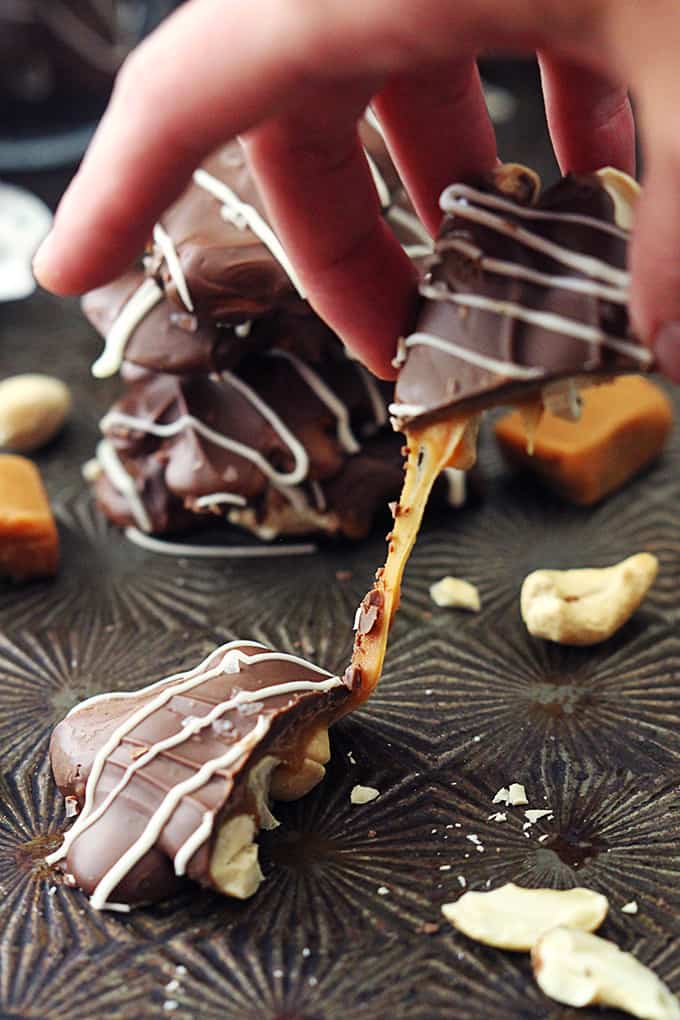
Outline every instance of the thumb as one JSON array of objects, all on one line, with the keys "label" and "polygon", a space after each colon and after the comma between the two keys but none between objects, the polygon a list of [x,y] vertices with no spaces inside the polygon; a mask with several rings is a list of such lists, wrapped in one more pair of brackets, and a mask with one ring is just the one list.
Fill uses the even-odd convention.
[{"label": "thumb", "polygon": [[654,0],[654,17],[650,18],[636,5],[630,5],[629,12],[635,21],[626,25],[621,47],[637,103],[638,121],[641,133],[644,169],[643,188],[636,214],[630,256],[632,274],[630,308],[633,326],[644,341],[655,350],[660,368],[675,381],[680,381],[680,114],[678,107],[680,32],[680,7],[675,0]]}]

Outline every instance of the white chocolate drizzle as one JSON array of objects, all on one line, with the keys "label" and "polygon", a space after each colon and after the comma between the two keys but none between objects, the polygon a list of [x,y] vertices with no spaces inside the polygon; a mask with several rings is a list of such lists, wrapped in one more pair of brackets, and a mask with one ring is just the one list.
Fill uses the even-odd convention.
[{"label": "white chocolate drizzle", "polygon": [[373,180],[378,196],[381,207],[384,210],[388,209],[392,201],[389,189],[375,161],[365,147],[364,152]]},{"label": "white chocolate drizzle", "polygon": [[293,366],[304,381],[321,402],[332,412],[337,421],[337,432],[338,440],[345,451],[351,454],[359,452],[360,445],[351,431],[349,411],[345,405],[325,382],[309,365],[293,354],[277,349],[273,349],[268,352],[269,356],[285,359]]},{"label": "white chocolate drizzle", "polygon": [[[137,773],[160,754],[183,743],[240,705],[264,702],[270,698],[309,692],[323,693],[343,685],[342,679],[296,656],[266,651],[247,654],[242,647],[262,648],[259,643],[232,641],[214,651],[194,669],[165,678],[139,691],[97,695],[72,709],[68,716],[101,701],[139,697],[154,692],[159,692],[121,723],[95,756],[86,787],[83,808],[73,827],[66,835],[61,848],[46,859],[51,864],[63,858],[78,837],[101,817]],[[252,690],[243,689],[211,709],[205,716],[186,719],[178,731],[153,745],[128,765],[122,777],[95,809],[96,789],[109,757],[125,737],[142,722],[169,702],[175,695],[184,693],[220,675],[238,672],[241,664],[250,665],[271,661],[290,662],[324,676],[322,680],[298,680]],[[271,719],[260,713],[253,729],[225,753],[204,763],[194,774],[168,791],[138,838],[100,880],[91,897],[94,909],[109,909],[108,896],[157,841],[163,829],[184,796],[194,793],[206,784],[217,771],[235,764],[259,743],[269,729]],[[191,857],[210,834],[214,814],[207,812],[192,835],[184,843],[175,857],[176,874],[183,874]]]},{"label": "white chocolate drizzle", "polygon": [[163,299],[163,292],[154,280],[149,278],[145,280],[130,297],[106,334],[104,350],[91,367],[92,375],[96,378],[106,378],[115,374],[120,368],[124,358],[126,345],[136,329],[149,313]]},{"label": "white chocolate drizzle", "polygon": [[182,302],[187,310],[193,314],[194,306],[176,249],[171,237],[165,230],[160,223],[156,223],[153,230],[153,238],[165,260],[168,271]]},{"label": "white chocolate drizzle", "polygon": [[256,449],[216,431],[193,415],[183,414],[174,421],[167,423],[158,423],[114,409],[104,416],[100,424],[102,431],[119,427],[164,438],[176,436],[186,428],[191,429],[221,448],[230,450],[257,466],[267,478],[285,485],[296,485],[306,477],[309,467],[308,456],[305,449],[279,417],[248,385],[231,373],[221,372],[221,378],[246,397],[277,433],[290,451],[296,464],[290,472],[278,472]]},{"label": "white chocolate drizzle", "polygon": [[201,168],[195,171],[193,178],[195,184],[207,191],[222,203],[221,216],[240,230],[250,229],[268,249],[284,270],[301,298],[306,297],[302,285],[280,241],[270,226],[253,206],[242,201],[228,185]]},{"label": "white chocolate drizzle", "polygon": [[[630,274],[602,260],[559,244],[519,225],[516,220],[575,224],[608,234],[625,241],[630,234],[619,226],[587,215],[538,209],[519,205],[504,198],[461,184],[453,184],[442,193],[440,204],[443,211],[493,230],[575,271],[579,276],[541,272],[531,267],[488,256],[481,247],[461,237],[444,237],[436,246],[440,255],[452,250],[460,252],[482,271],[527,282],[531,284],[589,295],[596,299],[626,306],[629,297]],[[476,293],[454,291],[443,282],[422,282],[419,288],[421,295],[431,300],[452,302],[463,310],[472,309],[524,323],[583,342],[598,350],[604,346],[646,367],[652,364],[653,356],[646,348],[574,318],[547,310],[530,308],[511,300],[499,299]],[[538,379],[546,374],[543,369],[487,356],[458,344],[451,340],[425,332],[415,332],[400,344],[394,364],[401,365],[409,348],[420,345],[433,347],[492,373],[509,379],[522,380]],[[400,421],[423,412],[407,405],[392,404],[389,411]],[[593,353],[585,359],[585,368],[598,367]],[[577,413],[573,398],[567,410],[570,415]]]},{"label": "white chocolate drizzle", "polygon": [[409,259],[413,260],[425,258],[433,254],[433,245],[417,244],[402,244],[402,249]]},{"label": "white chocolate drizzle", "polygon": [[418,240],[425,249],[430,253],[434,250],[434,242],[427,230],[423,224],[416,215],[396,204],[392,206],[387,214],[387,218],[396,224],[411,232]]},{"label": "white chocolate drizzle", "polygon": [[327,510],[327,503],[323,489],[319,482],[313,479],[310,483],[310,487],[314,496],[317,510],[322,513]]},{"label": "white chocolate drizzle", "polygon": [[210,811],[206,811],[203,816],[202,822],[187,839],[177,852],[174,858],[174,869],[176,875],[181,876],[186,873],[187,864],[194,854],[203,844],[208,838],[212,832],[214,824],[214,812]]},{"label": "white chocolate drizzle", "polygon": [[380,137],[384,139],[384,131],[372,107],[370,105],[365,109],[364,116],[366,121]]},{"label": "white chocolate drizzle", "polygon": [[96,450],[96,460],[116,491],[125,498],[132,514],[139,528],[144,532],[151,532],[152,524],[134,480],[125,468],[112,442],[107,439],[102,439],[98,444]]},{"label": "white chocolate drizzle", "polygon": [[541,286],[566,290],[589,295],[626,306],[629,298],[627,289],[608,286],[593,280],[553,274],[544,273],[519,264],[486,256],[480,248],[464,240],[448,238],[438,243],[438,252],[453,250],[459,251],[474,262],[476,266],[492,274],[523,280]]},{"label": "white chocolate drizzle", "polygon": [[229,504],[239,506],[246,506],[246,499],[239,494],[227,492],[215,492],[195,498],[192,502],[192,507],[198,510],[209,509],[213,506],[220,504]]},{"label": "white chocolate drizzle", "polygon": [[[461,294],[450,290],[443,284],[421,284],[420,289],[421,294],[429,299],[449,301],[462,307],[471,308],[514,319],[537,326],[548,331],[571,337],[597,347],[606,346],[645,365],[650,365],[653,356],[650,351],[620,338],[614,337],[598,328],[582,323],[575,319],[555,313],[530,309],[516,303],[474,294]],[[411,346],[412,336],[406,340],[407,346]],[[506,369],[502,374],[510,375]]]},{"label": "white chocolate drizzle", "polygon": [[309,555],[317,552],[317,546],[313,543],[301,543],[284,545],[262,546],[203,545],[170,541],[146,534],[137,528],[129,526],[125,530],[125,537],[135,545],[150,551],[177,557],[236,559],[278,557],[298,555]]},{"label": "white chocolate drizzle", "polygon": [[509,215],[530,220],[547,222],[554,221],[571,223],[584,226],[616,236],[623,240],[628,240],[628,231],[607,221],[579,213],[561,212],[537,209],[531,206],[523,206],[497,195],[479,190],[461,183],[456,183],[445,188],[440,197],[439,205],[442,211],[460,215],[460,206],[474,203],[508,213]]},{"label": "white chocolate drizzle", "polygon": [[551,258],[588,277],[599,279],[624,289],[630,287],[630,274],[596,257],[586,255],[549,240],[479,206],[500,209],[518,218],[576,223],[613,234],[626,241],[628,234],[612,224],[579,214],[550,212],[524,207],[464,185],[455,184],[447,188],[440,197],[440,205],[443,211],[487,227]]},{"label": "white chocolate drizzle", "polygon": [[386,425],[388,418],[386,405],[381,393],[374,378],[368,370],[358,362],[354,362],[356,368],[367,392],[373,413],[374,417],[375,425],[379,427]]},{"label": "white chocolate drizzle", "polygon": [[[541,378],[546,374],[542,368],[521,366],[514,363],[487,356],[438,336],[424,332],[417,332],[406,338],[405,343],[407,348],[420,345],[433,347],[492,373],[519,380],[532,380]],[[398,405],[392,404],[389,412],[396,415],[394,408]]]},{"label": "white chocolate drizzle", "polygon": [[222,755],[204,764],[195,775],[172,788],[155,811],[140,837],[133,843],[101,879],[90,897],[91,906],[95,909],[106,909],[108,896],[152,847],[183,797],[192,793],[204,786],[218,770],[231,766],[256,746],[268,730],[268,720],[263,716],[259,716],[255,726],[248,736]]}]

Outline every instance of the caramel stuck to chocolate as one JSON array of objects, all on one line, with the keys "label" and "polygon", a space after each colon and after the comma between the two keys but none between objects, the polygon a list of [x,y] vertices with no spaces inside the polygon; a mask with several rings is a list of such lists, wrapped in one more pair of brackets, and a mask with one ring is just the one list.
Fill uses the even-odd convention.
[{"label": "caramel stuck to chocolate", "polygon": [[58,534],[45,489],[38,470],[31,461],[20,456],[6,454],[0,456],[0,575],[20,580],[53,575],[57,570],[59,558],[59,543]]},{"label": "caramel stuck to chocolate", "polygon": [[670,403],[659,387],[639,376],[628,376],[587,390],[582,395],[582,409],[580,419],[574,423],[546,412],[532,431],[533,455],[528,449],[529,434],[522,419],[522,412],[515,411],[502,418],[495,426],[496,437],[508,461],[533,472],[567,500],[579,505],[594,504],[619,488],[660,454],[672,427],[672,411]]}]

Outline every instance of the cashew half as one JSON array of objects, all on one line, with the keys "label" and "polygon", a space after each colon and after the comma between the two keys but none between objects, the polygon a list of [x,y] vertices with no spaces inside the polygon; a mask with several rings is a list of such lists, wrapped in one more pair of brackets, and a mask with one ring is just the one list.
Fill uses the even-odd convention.
[{"label": "cashew half", "polygon": [[521,613],[528,630],[534,636],[569,645],[590,645],[606,640],[620,628],[640,605],[654,581],[658,571],[658,560],[652,554],[640,553],[607,568],[592,568],[569,570],[538,570],[527,576],[521,590]]},{"label": "cashew half", "polygon": [[594,175],[599,178],[604,188],[610,196],[614,204],[614,212],[616,224],[622,229],[631,230],[633,226],[635,212],[640,196],[641,189],[638,183],[626,173],[609,166],[601,169]]},{"label": "cashew half", "polygon": [[325,776],[325,764],[330,760],[330,747],[327,728],[323,727],[316,731],[306,745],[302,764],[297,767],[282,764],[272,775],[270,794],[273,799],[287,801],[298,799],[312,790]]},{"label": "cashew half", "polygon": [[657,976],[630,954],[623,952],[611,942],[591,934],[558,926],[543,936],[532,949],[532,961],[536,980],[543,992],[555,1000],[569,1006],[580,1007],[595,1004],[617,1008],[643,1020],[680,1020],[680,1002]]},{"label": "cashew half", "polygon": [[466,892],[457,901],[443,905],[442,912],[451,924],[470,938],[494,947],[512,950],[530,950],[545,932],[558,925],[567,925],[587,931],[593,931],[601,925],[608,911],[608,902],[605,896],[584,888],[564,890],[520,888],[512,882],[489,892]]},{"label": "cashew half", "polygon": [[240,899],[246,899],[254,894],[263,880],[258,858],[258,844],[254,842],[256,833],[256,822],[250,815],[243,814],[232,817],[221,827],[216,837],[210,864],[211,877],[217,886],[227,895]]},{"label": "cashew half", "polygon": [[263,880],[258,857],[258,846],[256,839],[258,828],[272,829],[280,825],[269,808],[269,799],[288,800],[297,799],[311,790],[325,775],[324,765],[330,758],[330,748],[326,726],[316,730],[307,742],[301,767],[296,768],[283,764],[279,758],[270,755],[262,758],[250,771],[248,778],[248,791],[254,803],[253,814],[239,814],[228,819],[220,828],[215,839],[210,864],[211,879],[224,893],[235,898],[244,899],[253,895]]}]

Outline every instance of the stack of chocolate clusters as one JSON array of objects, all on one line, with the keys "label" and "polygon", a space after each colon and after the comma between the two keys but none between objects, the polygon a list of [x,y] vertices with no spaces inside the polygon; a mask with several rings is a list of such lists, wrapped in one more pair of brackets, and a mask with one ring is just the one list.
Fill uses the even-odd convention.
[{"label": "stack of chocolate clusters", "polygon": [[[290,263],[266,216],[239,144],[235,141],[216,153],[195,174],[191,185],[155,227],[152,246],[142,266],[83,299],[84,312],[105,338],[105,350],[92,368],[96,377],[108,376],[120,370],[128,389],[101,422],[103,437],[90,473],[101,509],[134,539],[192,530],[221,521],[244,528],[268,542],[280,536],[318,533],[360,538],[368,532],[376,512],[398,495],[401,478],[400,438],[390,430],[387,411],[390,390],[347,355],[340,341],[311,310]],[[366,125],[369,160],[385,214],[409,252],[416,257],[424,251],[423,229],[407,206],[379,135]]]}]

